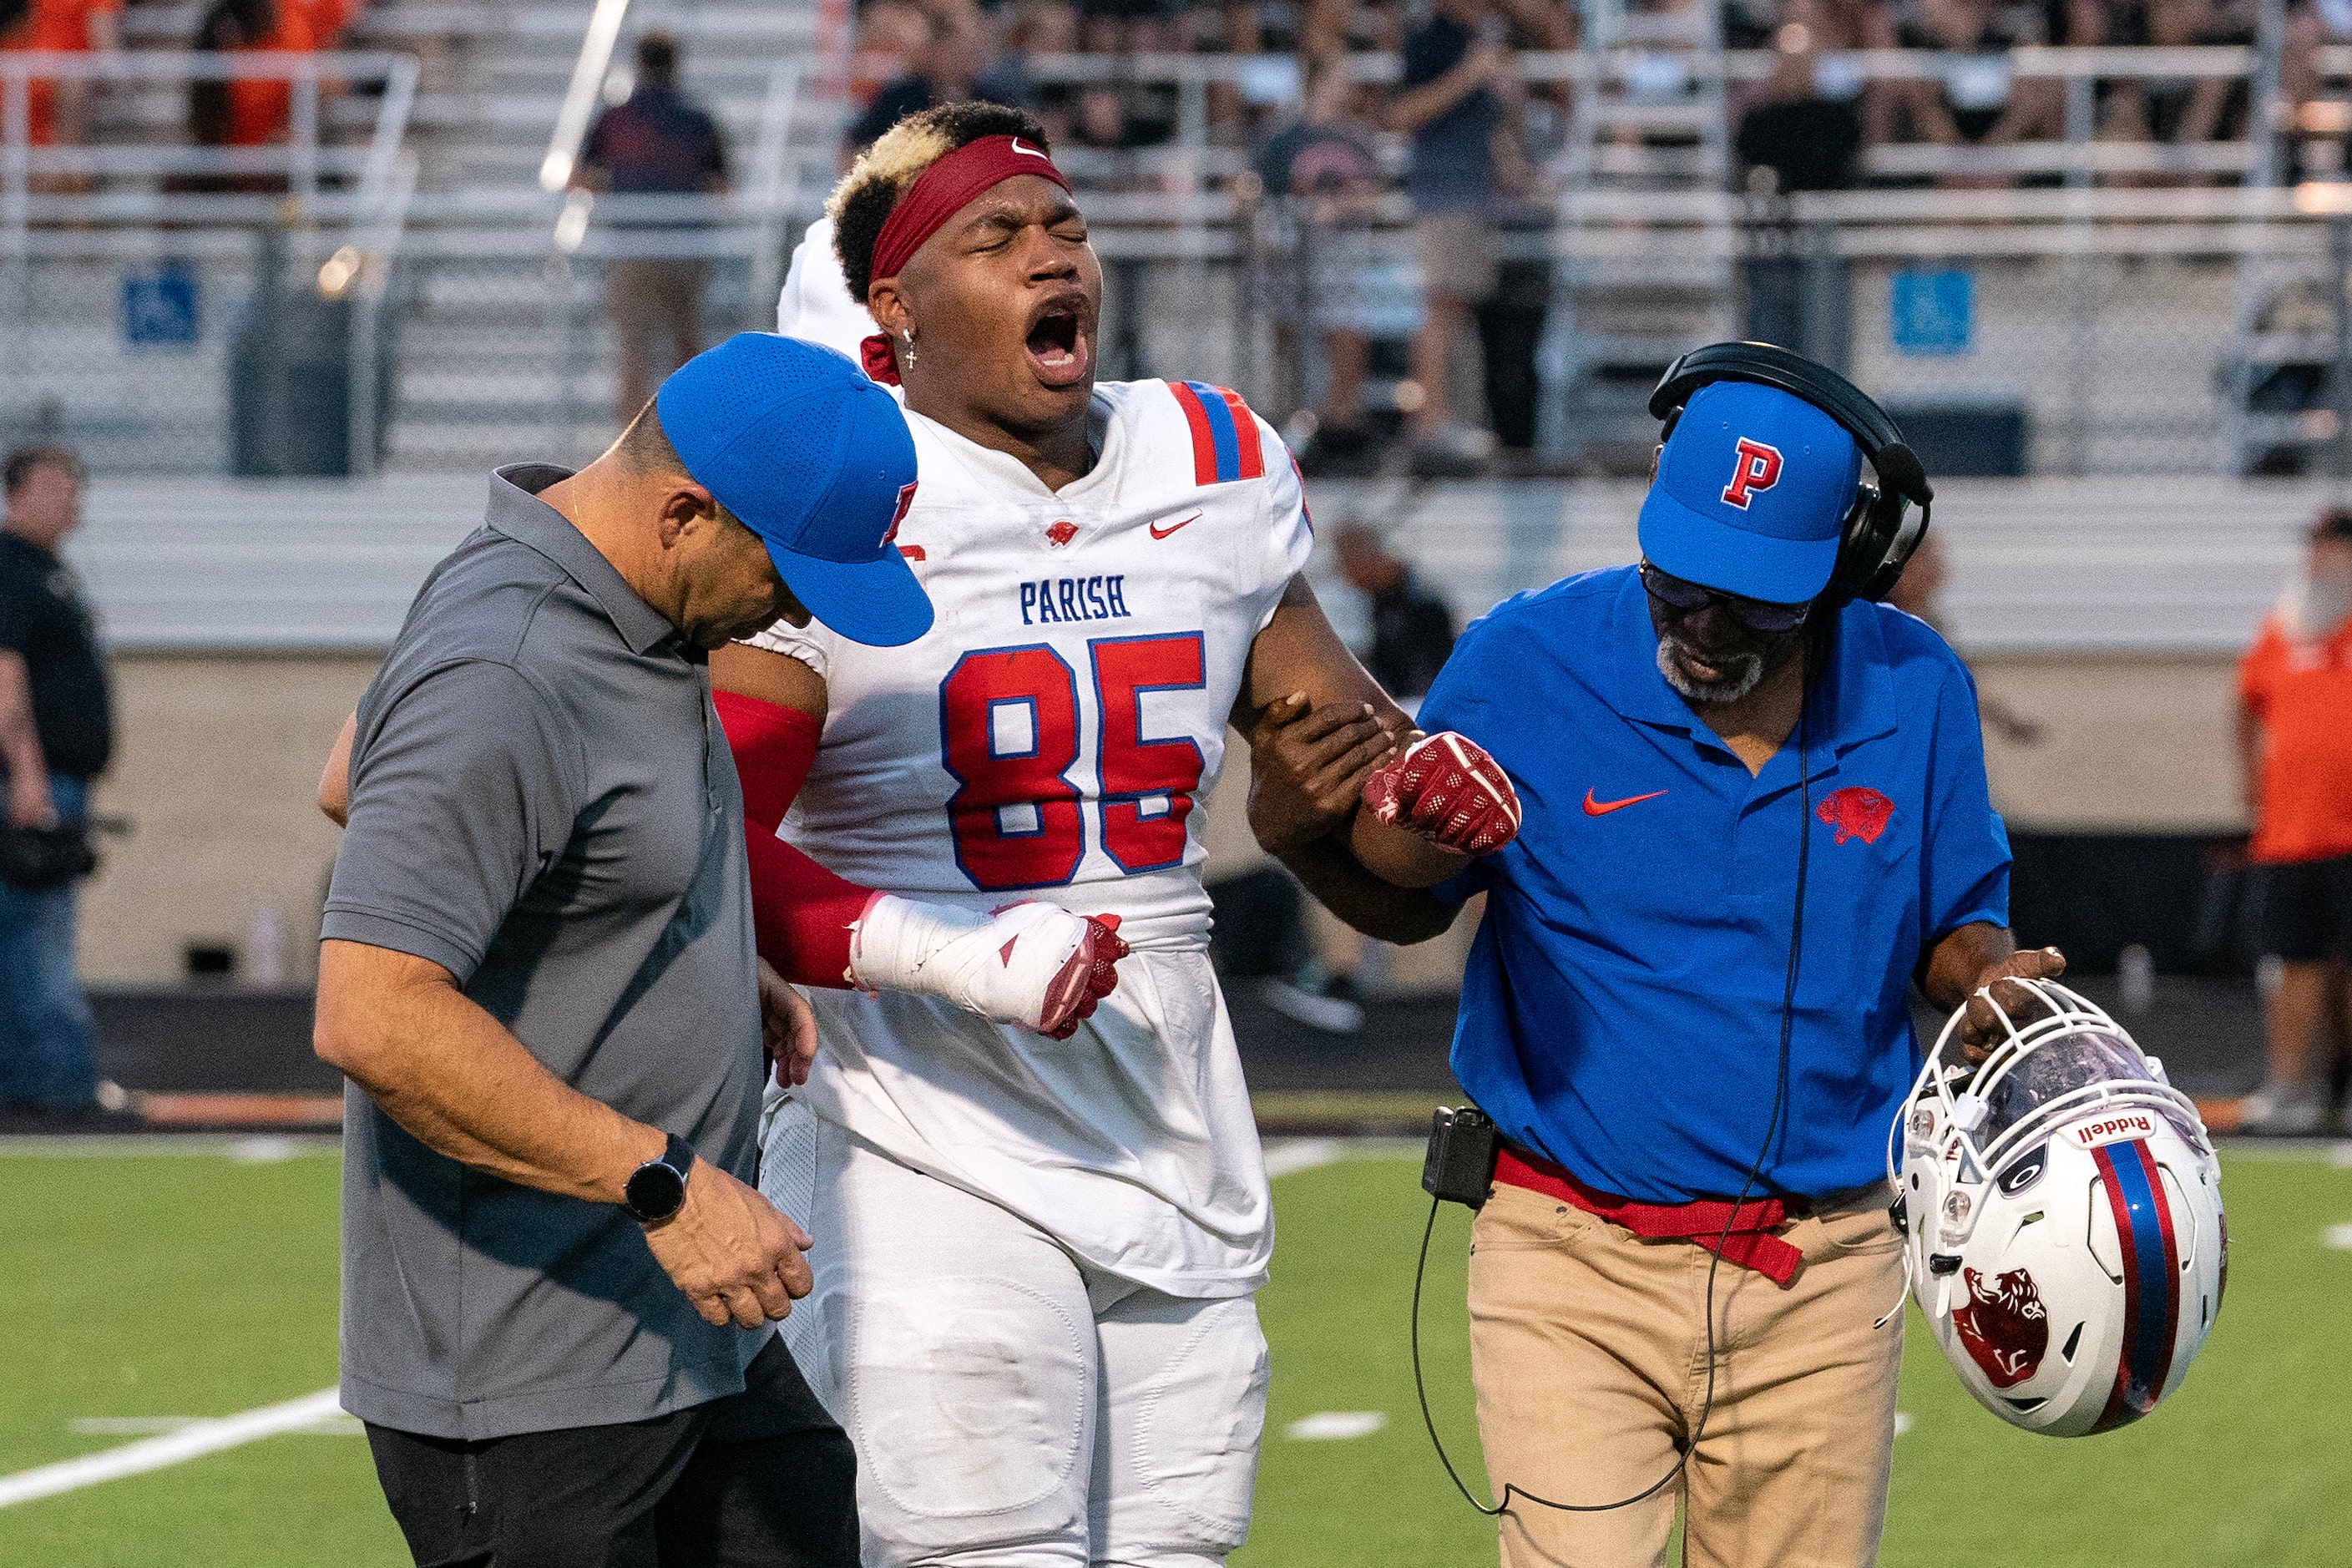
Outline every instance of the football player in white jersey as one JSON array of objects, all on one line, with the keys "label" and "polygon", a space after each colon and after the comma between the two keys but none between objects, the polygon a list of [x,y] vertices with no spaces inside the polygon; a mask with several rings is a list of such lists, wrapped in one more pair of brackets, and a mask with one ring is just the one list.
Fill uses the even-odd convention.
[{"label": "football player in white jersey", "polygon": [[[1197,382],[1094,382],[1101,268],[1034,120],[993,105],[951,104],[902,120],[846,175],[828,205],[843,278],[882,331],[863,346],[869,372],[903,384],[919,480],[895,533],[937,613],[928,633],[888,651],[784,624],[712,659],[751,818],[782,826],[754,873],[763,955],[814,991],[822,1046],[806,1086],[780,1097],[764,1146],[763,1189],[817,1236],[814,1290],[784,1326],[797,1360],[855,1442],[868,1563],[1197,1565],[1218,1563],[1245,1536],[1267,1373],[1252,1295],[1265,1279],[1273,1231],[1264,1166],[1226,1013],[1210,965],[1197,804],[1217,776],[1230,723],[1248,733],[1266,719],[1312,739],[1321,795],[1378,781],[1384,815],[1460,854],[1492,850],[1515,830],[1517,805],[1498,769],[1456,736],[1421,739],[1333,635],[1301,576],[1312,540],[1297,473],[1275,432],[1230,393]],[[984,989],[1016,963],[1058,975],[1072,1006],[1009,1026]]]}]

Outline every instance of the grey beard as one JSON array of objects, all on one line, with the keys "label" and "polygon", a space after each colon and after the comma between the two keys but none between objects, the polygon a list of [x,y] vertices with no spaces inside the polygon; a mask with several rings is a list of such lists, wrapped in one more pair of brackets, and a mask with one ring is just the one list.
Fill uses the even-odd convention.
[{"label": "grey beard", "polygon": [[1727,661],[1733,672],[1727,679],[1708,685],[1693,681],[1677,667],[1672,653],[1675,638],[1661,636],[1655,658],[1661,674],[1678,693],[1693,701],[1721,703],[1735,702],[1753,691],[1766,672],[1762,655],[1752,653],[1734,655]]}]

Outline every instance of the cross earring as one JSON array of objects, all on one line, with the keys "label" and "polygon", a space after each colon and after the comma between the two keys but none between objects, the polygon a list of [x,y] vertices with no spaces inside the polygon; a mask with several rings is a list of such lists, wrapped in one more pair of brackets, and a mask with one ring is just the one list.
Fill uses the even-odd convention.
[{"label": "cross earring", "polygon": [[902,331],[902,337],[905,346],[905,366],[910,370],[916,363],[917,357],[914,342],[914,334],[910,327]]}]

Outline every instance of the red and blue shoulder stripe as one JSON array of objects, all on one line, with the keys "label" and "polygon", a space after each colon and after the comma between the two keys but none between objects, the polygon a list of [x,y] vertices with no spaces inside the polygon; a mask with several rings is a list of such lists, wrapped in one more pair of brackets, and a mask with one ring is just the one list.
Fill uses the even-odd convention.
[{"label": "red and blue shoulder stripe", "polygon": [[1242,398],[1230,390],[1196,381],[1167,383],[1186,418],[1192,438],[1196,483],[1205,485],[1263,478],[1265,472],[1262,445],[1254,416]]}]

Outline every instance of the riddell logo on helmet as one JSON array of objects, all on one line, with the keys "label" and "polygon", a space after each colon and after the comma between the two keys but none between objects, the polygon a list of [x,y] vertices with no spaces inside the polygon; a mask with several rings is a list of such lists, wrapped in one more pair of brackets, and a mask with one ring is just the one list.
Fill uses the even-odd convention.
[{"label": "riddell logo on helmet", "polygon": [[2069,1130],[2070,1135],[2082,1147],[2086,1149],[2116,1142],[2149,1136],[2156,1131],[2153,1119],[2147,1114],[2130,1113],[2079,1125]]},{"label": "riddell logo on helmet", "polygon": [[1782,453],[1773,447],[1743,437],[1737,439],[1738,467],[1731,481],[1721,494],[1724,503],[1747,510],[1753,493],[1772,489],[1777,483],[1783,466]]}]

